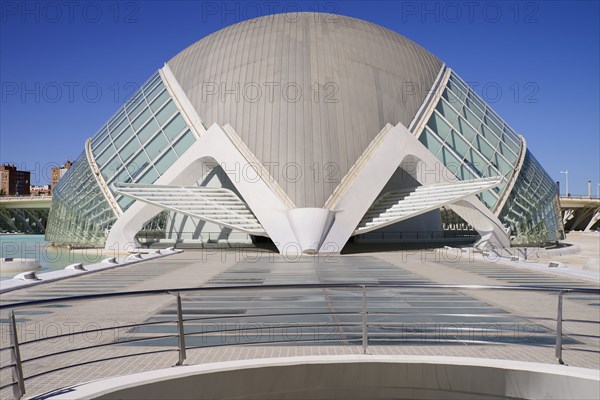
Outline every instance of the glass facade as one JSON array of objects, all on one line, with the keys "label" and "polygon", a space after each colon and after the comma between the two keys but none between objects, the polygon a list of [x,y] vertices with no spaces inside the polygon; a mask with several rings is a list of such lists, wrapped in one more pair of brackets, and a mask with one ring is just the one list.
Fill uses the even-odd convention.
[{"label": "glass facade", "polygon": [[521,149],[521,139],[468,85],[452,72],[438,104],[420,135],[419,139],[443,164],[461,180],[469,180],[484,177],[499,176],[503,178],[500,184],[495,188],[477,195],[490,210],[495,211],[515,171]]},{"label": "glass facade", "polygon": [[[152,76],[132,98],[92,139],[91,150],[104,180],[109,187],[115,182],[152,184],[197,140],[184,120],[157,72]],[[133,203],[133,199],[112,193],[123,212]]]},{"label": "glass facade", "polygon": [[502,222],[511,227],[511,242],[515,245],[540,245],[564,239],[564,232],[559,201],[558,187],[531,153],[527,150],[522,168],[517,178],[514,188],[511,192],[499,216]]},{"label": "glass facade", "polygon": [[52,202],[46,234],[46,240],[61,245],[66,244],[76,247],[103,247],[106,237],[116,217],[108,202],[102,193],[94,177],[84,151],[70,169],[61,179],[52,192]]},{"label": "glass facade", "polygon": [[[527,150],[521,173],[517,169],[522,150],[522,142],[518,134],[513,130],[462,80],[452,71],[444,91],[431,116],[418,138],[458,179],[465,180],[495,176],[501,176],[502,180],[497,187],[479,194],[479,199],[498,216],[505,226],[511,229],[513,244],[537,244],[555,241],[563,237],[556,185]],[[507,193],[509,183],[516,173],[520,173],[511,192]],[[503,208],[498,210],[505,196],[509,196]],[[530,179],[537,179],[536,183]]]},{"label": "glass facade", "polygon": [[[84,152],[53,190],[53,200],[46,231],[46,239],[59,245],[67,244],[79,247],[103,247],[107,236],[117,217],[98,183],[97,177],[110,188],[113,183],[136,183],[153,184],[197,139],[188,126],[157,71],[117,112],[89,141],[89,153]],[[452,71],[440,99],[418,138],[441,162],[461,180],[498,176],[503,178],[497,187],[478,195],[482,202],[511,230],[513,243],[517,245],[538,244],[559,240],[564,236],[556,186],[533,156],[526,151],[523,167],[518,171],[519,160],[524,150],[521,138],[463,81]],[[115,209],[125,212],[135,200],[111,192],[116,202]],[[454,226],[463,222],[449,218],[447,222]],[[510,180],[515,182],[512,192],[507,193]],[[92,155],[96,165],[90,165],[87,155]],[[158,216],[152,224],[165,223]],[[505,198],[505,205],[499,209]]]},{"label": "glass facade", "polygon": [[[158,71],[130,99],[92,138],[90,142],[91,151],[102,178],[110,189],[112,183],[154,183],[196,140],[166,88]],[[84,153],[53,191],[53,201],[50,218],[50,229],[47,233],[47,239],[58,244],[70,244],[79,246],[104,247],[105,237],[116,218],[97,184],[87,159]],[[135,200],[112,193],[121,210],[125,211]],[[90,208],[101,207],[103,212],[90,213]],[[61,220],[68,217],[68,222]]]}]

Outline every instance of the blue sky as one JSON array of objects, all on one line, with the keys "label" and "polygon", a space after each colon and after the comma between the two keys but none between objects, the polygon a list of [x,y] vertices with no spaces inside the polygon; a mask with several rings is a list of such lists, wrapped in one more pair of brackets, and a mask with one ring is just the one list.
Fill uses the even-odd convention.
[{"label": "blue sky", "polygon": [[117,110],[135,86],[142,83],[166,61],[194,42],[221,28],[254,16],[283,11],[324,11],[357,17],[389,28],[413,40],[443,60],[465,80],[473,83],[477,92],[518,132],[524,135],[531,150],[553,178],[560,181],[564,192],[564,177],[559,171],[569,169],[569,191],[574,194],[587,193],[587,180],[591,179],[595,195],[600,181],[600,82],[600,10],[598,1],[548,1],[544,2],[494,1],[425,2],[421,1],[279,1],[231,2],[155,1],[27,2],[2,0],[1,4],[0,59],[0,162],[11,162],[32,171],[34,182],[47,183],[49,167],[79,156],[86,140]]}]

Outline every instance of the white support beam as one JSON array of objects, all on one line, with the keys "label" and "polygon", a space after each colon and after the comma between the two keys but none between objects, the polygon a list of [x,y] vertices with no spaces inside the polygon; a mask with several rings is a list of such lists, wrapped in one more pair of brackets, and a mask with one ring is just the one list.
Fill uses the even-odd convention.
[{"label": "white support beam", "polygon": [[569,220],[573,218],[575,210],[573,209],[563,209],[563,225],[567,223]]},{"label": "white support beam", "polygon": [[407,189],[387,192],[376,201],[362,219],[354,233],[356,235],[365,233],[385,227],[452,204],[458,201],[494,187],[501,181],[502,177],[492,177],[466,181],[462,181],[450,184],[446,183],[415,187]]},{"label": "white support beam", "polygon": [[[339,252],[350,236],[353,235],[359,223],[397,169],[401,167],[409,173],[422,185],[433,185],[442,182],[453,183],[460,182],[438,159],[410,133],[406,127],[400,123],[391,129],[385,129],[381,132],[382,137],[376,139],[377,143],[376,148],[366,149],[370,152],[367,158],[358,158],[361,164],[350,170],[353,176],[342,180],[344,191],[335,191],[328,204],[335,215],[333,223],[321,245],[320,252]],[[448,206],[477,230],[483,239],[478,246],[510,247],[510,241],[502,224],[494,214],[474,195],[469,195]]]},{"label": "white support beam", "polygon": [[584,231],[588,232],[591,231],[595,224],[596,225],[600,220],[600,208],[596,208],[598,209],[595,209],[592,217],[590,221],[587,225]]},{"label": "white support beam", "polygon": [[115,192],[142,202],[168,210],[222,226],[254,235],[267,236],[263,228],[244,202],[231,190],[223,188],[212,188],[193,186],[154,185],[138,184],[114,184],[112,188]]},{"label": "white support beam", "polygon": [[[291,209],[271,188],[273,183],[267,183],[254,166],[244,155],[230,138],[235,133],[230,127],[228,134],[218,124],[213,124],[154,184],[159,185],[193,186],[205,172],[216,165],[220,165],[268,235],[272,238],[279,250],[283,252],[286,248],[290,249],[289,243],[296,244],[291,251],[295,251],[298,242],[289,221],[287,213]],[[160,206],[139,201],[135,201],[114,224],[106,241],[107,251],[127,252],[139,245],[135,240],[135,236],[145,223],[165,208]]]}]

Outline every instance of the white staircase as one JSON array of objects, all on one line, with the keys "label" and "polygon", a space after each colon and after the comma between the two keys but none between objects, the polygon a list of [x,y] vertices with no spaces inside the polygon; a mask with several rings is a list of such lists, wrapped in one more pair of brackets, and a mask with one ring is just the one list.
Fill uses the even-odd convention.
[{"label": "white staircase", "polygon": [[215,223],[219,225],[251,234],[264,236],[266,234],[264,229],[245,203],[231,190],[223,188],[213,188],[193,186],[180,186],[133,184],[115,183],[112,188],[116,193],[172,211],[205,221]]},{"label": "white staircase", "polygon": [[425,213],[494,187],[501,181],[501,177],[490,177],[480,179],[415,187],[387,192],[377,200],[373,204],[359,223],[354,233],[355,235],[369,232]]}]

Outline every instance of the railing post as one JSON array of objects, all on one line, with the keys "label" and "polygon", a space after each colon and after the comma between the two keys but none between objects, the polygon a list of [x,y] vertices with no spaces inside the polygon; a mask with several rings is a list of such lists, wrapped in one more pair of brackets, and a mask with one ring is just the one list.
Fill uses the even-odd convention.
[{"label": "railing post", "polygon": [[367,303],[366,290],[366,286],[363,285],[362,288],[362,340],[363,354],[367,354],[368,346],[368,318]]},{"label": "railing post", "polygon": [[185,331],[184,330],[183,317],[181,297],[179,291],[177,294],[177,300],[178,336],[179,360],[175,366],[182,366],[186,358]]},{"label": "railing post", "polygon": [[19,400],[25,393],[25,387],[19,346],[16,323],[15,318],[14,311],[11,311],[9,322],[11,334],[10,336],[11,340],[11,344],[13,349],[12,354],[13,360],[15,365],[13,369],[13,379],[17,380],[17,385],[13,392],[14,396]]},{"label": "railing post", "polygon": [[555,356],[557,359],[559,364],[564,364],[564,361],[562,359],[562,332],[563,296],[567,292],[561,291],[558,296],[558,302],[556,324],[557,322],[556,329],[556,337],[555,352]]}]

